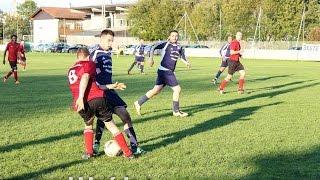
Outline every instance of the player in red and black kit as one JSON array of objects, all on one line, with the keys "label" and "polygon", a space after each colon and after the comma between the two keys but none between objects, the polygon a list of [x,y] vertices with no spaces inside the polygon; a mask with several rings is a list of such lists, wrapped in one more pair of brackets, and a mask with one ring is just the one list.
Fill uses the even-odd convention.
[{"label": "player in red and black kit", "polygon": [[7,50],[8,52],[8,59],[11,69],[11,70],[7,75],[3,77],[3,81],[6,82],[9,77],[13,74],[14,74],[15,82],[15,84],[19,84],[20,83],[18,80],[17,65],[18,53],[20,48],[20,44],[15,41],[17,41],[17,37],[16,35],[12,35],[11,38],[11,42],[8,43],[4,52],[3,64],[5,65],[5,61]]},{"label": "player in red and black kit", "polygon": [[[84,133],[85,151],[83,158],[87,159],[93,156],[93,122],[95,116],[104,122],[105,126],[113,135],[115,140],[123,151],[125,157],[132,159],[133,157],[132,151],[129,149],[123,134],[119,130],[112,119],[112,114],[111,110],[107,106],[104,91],[99,88],[96,84],[95,80],[96,68],[95,63],[89,60],[89,51],[85,48],[80,48],[77,53],[77,62],[69,69],[68,73],[68,77],[70,90],[73,96],[73,107],[80,115],[84,119],[85,125]],[[125,88],[125,84],[121,83],[112,86],[116,89],[119,88]]]},{"label": "player in red and black kit", "polygon": [[20,45],[18,53],[18,63],[23,66],[23,71],[27,70],[26,69],[26,61],[25,50],[24,41],[22,41],[21,40]]},{"label": "player in red and black kit", "polygon": [[225,88],[227,84],[231,79],[234,73],[238,71],[239,71],[240,75],[239,79],[238,92],[239,94],[243,94],[244,92],[244,83],[245,73],[244,66],[241,64],[240,59],[242,55],[241,55],[243,52],[242,48],[241,50],[240,42],[242,38],[242,34],[241,32],[237,32],[236,37],[236,39],[231,42],[230,47],[230,59],[228,63],[228,74],[224,81],[220,84],[219,90],[221,94],[224,94],[225,92]]}]

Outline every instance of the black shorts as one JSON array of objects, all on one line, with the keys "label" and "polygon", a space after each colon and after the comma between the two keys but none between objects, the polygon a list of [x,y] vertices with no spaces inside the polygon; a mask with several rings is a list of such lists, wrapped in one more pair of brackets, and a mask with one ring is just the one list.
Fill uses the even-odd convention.
[{"label": "black shorts", "polygon": [[84,110],[79,111],[80,116],[84,119],[84,122],[88,125],[92,124],[93,118],[95,116],[99,119],[105,122],[108,122],[112,120],[112,114],[111,110],[107,107],[105,98],[96,98],[89,101],[90,102],[85,102],[84,106]]},{"label": "black shorts", "polygon": [[107,104],[108,108],[112,110],[113,114],[115,110],[118,107],[125,107],[126,109],[127,105],[118,94],[116,91],[112,90],[107,90],[106,92],[105,90]]},{"label": "black shorts", "polygon": [[13,71],[17,71],[17,61],[9,61],[10,66],[12,70]]},{"label": "black shorts", "polygon": [[165,85],[163,86],[167,85],[171,87],[173,87],[179,85],[179,84],[174,73],[175,72],[170,71],[158,70],[158,75],[156,81],[156,85]]},{"label": "black shorts", "polygon": [[232,75],[236,72],[242,70],[244,70],[244,66],[239,62],[241,61],[235,61],[229,60],[228,63],[228,74]]},{"label": "black shorts", "polygon": [[135,61],[139,63],[140,62],[144,62],[144,57],[142,56],[136,56],[135,59]]},{"label": "black shorts", "polygon": [[228,64],[229,58],[225,58],[227,59],[223,59],[221,63],[220,67],[228,67]]}]

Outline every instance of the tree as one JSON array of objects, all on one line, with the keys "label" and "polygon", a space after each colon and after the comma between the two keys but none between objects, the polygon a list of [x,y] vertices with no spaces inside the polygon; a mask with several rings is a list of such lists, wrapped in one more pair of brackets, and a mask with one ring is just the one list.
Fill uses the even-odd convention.
[{"label": "tree", "polygon": [[223,25],[224,33],[231,34],[235,34],[237,31],[241,31],[243,33],[244,39],[246,38],[253,37],[255,29],[258,16],[259,9],[259,5],[260,1],[258,0],[245,0],[247,1],[239,0],[221,0],[221,6],[223,17]]},{"label": "tree", "polygon": [[191,20],[194,26],[200,40],[207,40],[212,37],[218,39],[220,35],[219,34],[219,27],[220,13],[219,4],[214,0],[204,0],[197,4],[196,5],[193,10],[191,14]]},{"label": "tree", "polygon": [[19,35],[29,35],[31,34],[31,30],[30,19],[31,15],[37,10],[37,6],[35,2],[32,0],[26,0],[25,2],[21,4],[17,7],[18,19],[21,23],[19,27]]},{"label": "tree", "polygon": [[[5,39],[9,39],[11,35],[16,34],[14,35],[21,34],[19,31],[20,27],[22,27],[22,19],[18,16],[13,15],[9,14],[5,13],[7,14],[4,14],[5,19],[4,24],[5,27],[4,28]],[[21,38],[21,36],[18,37]]]},{"label": "tree", "polygon": [[130,22],[130,32],[135,36],[137,36],[146,40],[155,40],[166,39],[168,36],[168,32],[174,28],[183,15],[184,11],[183,2],[178,1],[166,0],[140,0],[137,4],[129,9],[129,13],[128,18]]}]

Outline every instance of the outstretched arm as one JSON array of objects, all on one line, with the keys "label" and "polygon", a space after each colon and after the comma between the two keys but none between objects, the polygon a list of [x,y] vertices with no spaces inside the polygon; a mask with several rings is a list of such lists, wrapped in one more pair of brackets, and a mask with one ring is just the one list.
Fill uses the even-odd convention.
[{"label": "outstretched arm", "polygon": [[80,110],[84,109],[84,100],[83,100],[86,89],[90,78],[90,75],[88,73],[84,73],[81,78],[79,88],[79,96],[77,100],[76,99],[76,104],[77,112],[82,111]]},{"label": "outstretched arm", "polygon": [[180,51],[181,58],[180,58],[183,63],[190,69],[191,68],[191,64],[190,63],[187,59],[185,55],[185,51],[183,47]]},{"label": "outstretched arm", "polygon": [[154,51],[157,49],[162,49],[166,46],[167,42],[165,41],[166,42],[161,42],[154,45],[153,45],[148,53],[150,66],[152,67],[154,63],[153,59]]}]

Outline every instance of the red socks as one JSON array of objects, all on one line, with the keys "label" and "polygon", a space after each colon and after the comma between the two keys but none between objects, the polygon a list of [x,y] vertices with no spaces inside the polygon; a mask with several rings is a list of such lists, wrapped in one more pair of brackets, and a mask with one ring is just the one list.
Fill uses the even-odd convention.
[{"label": "red socks", "polygon": [[94,134],[92,129],[85,129],[84,131],[84,135],[85,149],[85,153],[88,155],[92,156],[93,154],[93,138]]},{"label": "red socks", "polygon": [[238,89],[239,91],[243,91],[244,89],[244,84],[245,80],[243,79],[239,79],[239,84]]},{"label": "red socks", "polygon": [[114,138],[120,147],[126,157],[128,157],[132,155],[132,152],[128,147],[124,137],[122,133],[120,133],[115,136],[114,137]]},{"label": "red socks", "polygon": [[220,85],[219,89],[222,90],[224,90],[228,82],[225,80],[223,80]]},{"label": "red socks", "polygon": [[15,81],[18,81],[18,75],[17,71],[14,71],[14,75]]}]

